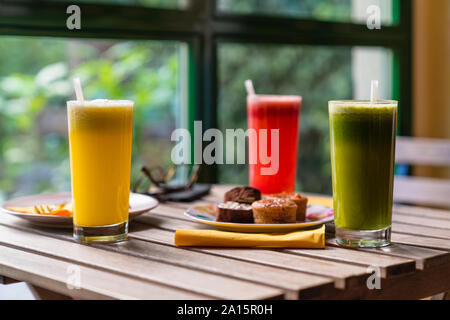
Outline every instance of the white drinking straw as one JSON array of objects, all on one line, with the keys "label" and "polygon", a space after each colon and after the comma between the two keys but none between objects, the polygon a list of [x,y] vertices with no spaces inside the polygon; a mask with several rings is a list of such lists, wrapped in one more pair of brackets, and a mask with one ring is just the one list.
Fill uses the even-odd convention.
[{"label": "white drinking straw", "polygon": [[372,80],[371,82],[371,86],[370,99],[371,103],[373,103],[379,99],[379,81],[377,80]]},{"label": "white drinking straw", "polygon": [[253,84],[251,80],[247,80],[244,82],[246,90],[248,95],[255,95],[255,92]]},{"label": "white drinking straw", "polygon": [[81,83],[80,78],[77,77],[73,79],[74,86],[77,100],[83,102],[84,100]]}]

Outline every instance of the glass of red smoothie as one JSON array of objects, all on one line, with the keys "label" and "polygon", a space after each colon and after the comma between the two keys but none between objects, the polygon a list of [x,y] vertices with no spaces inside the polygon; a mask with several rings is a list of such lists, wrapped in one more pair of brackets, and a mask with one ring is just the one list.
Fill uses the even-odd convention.
[{"label": "glass of red smoothie", "polygon": [[[267,194],[286,192],[290,193],[294,193],[297,161],[299,116],[302,98],[301,96],[284,95],[271,95],[249,94],[247,98],[248,129],[254,129],[249,131],[249,180],[250,186],[259,189],[262,193]],[[274,161],[278,158],[278,169],[275,173],[265,174],[263,168],[267,168],[271,166],[261,155],[261,149],[265,143],[268,157]],[[278,141],[273,141],[271,133],[271,129],[278,129]],[[261,129],[267,129],[267,139],[261,138],[260,133]],[[275,154],[270,153],[274,150],[279,153],[277,158]],[[253,135],[250,131],[257,133]]]}]

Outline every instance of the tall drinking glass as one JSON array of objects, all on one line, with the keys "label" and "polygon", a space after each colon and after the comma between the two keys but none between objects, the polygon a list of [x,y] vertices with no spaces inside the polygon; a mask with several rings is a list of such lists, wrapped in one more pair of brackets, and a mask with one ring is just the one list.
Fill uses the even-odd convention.
[{"label": "tall drinking glass", "polygon": [[[252,94],[247,96],[248,129],[253,129],[254,135],[249,133],[249,157],[255,155],[249,164],[249,174],[250,186],[258,189],[265,194],[269,194],[286,192],[290,193],[294,192],[297,162],[299,115],[302,99],[300,96],[278,95],[260,95]],[[264,148],[271,156],[272,162],[278,160],[278,164],[266,164],[261,157],[261,148]],[[278,133],[279,137],[278,141],[272,141],[271,134],[271,129],[278,129]],[[270,166],[277,167],[277,173],[271,174],[263,171]],[[264,128],[267,133],[267,141],[261,140],[261,132]],[[270,154],[272,150],[276,150],[279,154]]]},{"label": "tall drinking glass", "polygon": [[336,238],[338,243],[345,246],[370,247],[386,246],[390,243],[392,209],[393,195],[393,182],[396,128],[397,112],[397,101],[329,101],[329,113],[330,133],[332,176]]},{"label": "tall drinking glass", "polygon": [[70,153],[72,192],[74,207],[74,237],[79,241],[84,243],[101,242],[117,242],[127,239],[128,223],[131,159],[133,116],[133,102],[123,100],[94,100],[90,101],[67,101]]}]

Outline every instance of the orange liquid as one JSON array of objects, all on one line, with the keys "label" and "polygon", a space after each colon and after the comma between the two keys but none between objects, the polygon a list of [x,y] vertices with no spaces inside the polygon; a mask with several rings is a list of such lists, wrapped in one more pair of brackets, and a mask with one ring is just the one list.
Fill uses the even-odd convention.
[{"label": "orange liquid", "polygon": [[87,101],[82,105],[75,105],[68,103],[69,134],[71,169],[72,191],[74,206],[74,224],[83,227],[104,226],[122,223],[128,220],[130,183],[132,136],[133,102],[108,101],[103,103],[91,103]]},{"label": "orange liquid", "polygon": [[[301,97],[297,96],[259,95],[255,95],[247,97],[248,128],[255,129],[257,133],[261,129],[267,129],[268,144],[267,149],[270,157],[274,158],[270,153],[272,143],[270,136],[270,129],[279,129],[279,140],[278,144],[279,156],[279,169],[277,173],[273,175],[261,175],[261,168],[271,166],[262,164],[258,155],[257,164],[249,164],[249,176],[250,186],[259,189],[262,193],[266,194],[286,192],[290,193],[294,191],[295,187],[295,182],[297,162],[299,112],[301,103]],[[249,155],[257,151],[259,147],[259,134],[255,137],[249,135]]]}]

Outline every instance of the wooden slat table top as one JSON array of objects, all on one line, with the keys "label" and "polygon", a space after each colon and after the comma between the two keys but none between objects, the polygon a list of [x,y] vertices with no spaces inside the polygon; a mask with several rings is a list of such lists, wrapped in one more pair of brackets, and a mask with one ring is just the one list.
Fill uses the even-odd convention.
[{"label": "wooden slat table top", "polygon": [[[337,246],[333,238],[328,236],[326,249],[196,248],[180,248],[175,246],[173,241],[175,229],[203,229],[208,227],[197,223],[184,216],[184,210],[193,203],[163,203],[152,211],[137,218],[130,225],[129,240],[123,243],[106,245],[80,245],[72,239],[71,229],[54,229],[34,226],[23,220],[4,214],[0,214],[0,275],[18,279],[72,297],[88,299],[310,299],[329,298],[333,299],[378,298],[419,298],[450,290],[450,211],[400,205],[394,205],[392,245],[386,248],[372,249],[348,249]],[[213,187],[209,195],[195,203],[211,203],[219,200],[230,187],[217,185]],[[374,268],[380,271],[381,290],[371,290],[367,288],[367,281]],[[80,275],[80,288],[69,288],[67,284],[75,267]]]}]

